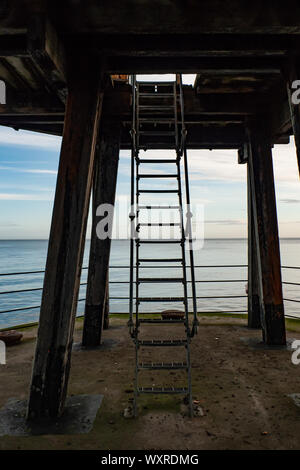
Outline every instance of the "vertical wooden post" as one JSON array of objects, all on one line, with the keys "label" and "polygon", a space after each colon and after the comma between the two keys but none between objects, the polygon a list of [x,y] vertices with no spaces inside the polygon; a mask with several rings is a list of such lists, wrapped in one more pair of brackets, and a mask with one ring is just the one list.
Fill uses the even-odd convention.
[{"label": "vertical wooden post", "polygon": [[247,183],[248,205],[248,328],[261,328],[261,308],[260,303],[259,280],[257,250],[255,234],[254,219],[252,195],[251,173],[249,163],[249,158],[248,156],[247,173]]},{"label": "vertical wooden post", "polygon": [[81,60],[81,67],[74,65],[69,74],[68,95],[55,198],[49,242],[37,341],[28,408],[28,419],[37,420],[44,416],[59,417],[63,411],[69,376],[74,327],[85,238],[97,133],[102,109],[101,75],[100,70],[91,70],[89,60]]},{"label": "vertical wooden post", "polygon": [[264,123],[260,122],[258,126],[252,127],[249,131],[249,140],[250,144],[249,161],[251,177],[251,181],[255,235],[258,254],[258,270],[263,311],[262,320],[263,334],[263,338],[266,343],[270,345],[282,345],[286,344],[285,322],[282,289],[280,253],[277,217],[274,182],[273,167],[271,146],[267,135],[264,134]]},{"label": "vertical wooden post", "polygon": [[110,235],[104,239],[100,239],[96,233],[96,229],[99,218],[96,214],[97,207],[103,204],[107,204],[114,205],[116,188],[120,143],[120,136],[121,128],[120,123],[106,123],[100,128],[99,143],[95,163],[93,202],[93,214],[88,276],[84,323],[82,345],[86,347],[94,347],[100,345],[103,326],[106,301],[109,261],[111,241]]},{"label": "vertical wooden post", "polygon": [[[287,93],[288,97],[291,116],[291,120],[292,124],[297,156],[299,175],[300,177],[300,104],[293,103],[292,98],[293,93],[300,87],[300,69],[299,65],[295,64],[295,59],[290,61],[286,68],[285,72],[287,84]],[[297,79],[299,82],[298,84],[295,83],[296,88],[292,85]],[[297,95],[298,101],[300,96],[298,92]]]}]

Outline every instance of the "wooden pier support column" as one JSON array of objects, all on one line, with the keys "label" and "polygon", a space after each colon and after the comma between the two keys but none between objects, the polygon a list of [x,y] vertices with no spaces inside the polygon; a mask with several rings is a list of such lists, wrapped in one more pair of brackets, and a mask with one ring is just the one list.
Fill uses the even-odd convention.
[{"label": "wooden pier support column", "polygon": [[248,327],[255,329],[261,328],[261,307],[258,268],[258,252],[256,244],[253,207],[252,194],[251,173],[249,163],[247,165],[248,210]]},{"label": "wooden pier support column", "polygon": [[258,271],[263,313],[262,317],[263,339],[268,345],[286,345],[286,339],[282,288],[280,254],[276,205],[272,156],[271,146],[267,135],[264,134],[265,124],[261,122],[249,130],[249,140],[250,146],[249,159],[253,207],[255,234],[258,257]]},{"label": "wooden pier support column", "polygon": [[91,69],[89,61],[81,59],[69,73],[68,94],[63,135],[49,242],[38,333],[31,385],[27,416],[30,421],[49,416],[55,418],[60,416],[64,408],[70,368],[74,326],[77,304],[80,278],[91,187],[97,134],[101,114],[103,94],[101,90],[101,70]]},{"label": "wooden pier support column", "polygon": [[101,218],[95,214],[97,209],[101,204],[109,204],[113,206],[115,202],[115,198],[121,134],[121,127],[120,123],[104,123],[100,130],[95,162],[93,197],[92,218],[92,229],[87,287],[82,345],[86,347],[94,347],[100,344],[107,302],[108,288],[108,275],[111,240],[110,236],[104,239],[100,239],[96,232],[96,228]]},{"label": "wooden pier support column", "polygon": [[[297,79],[299,82],[297,85],[297,89],[300,89],[300,66],[295,63],[295,60],[291,60],[287,66],[285,72],[287,83],[287,91],[288,97],[291,116],[291,120],[292,124],[297,157],[299,174],[300,177],[300,104],[294,103],[292,101],[292,96],[296,89],[293,85]],[[298,91],[297,94],[298,102],[300,99],[300,94]]]}]

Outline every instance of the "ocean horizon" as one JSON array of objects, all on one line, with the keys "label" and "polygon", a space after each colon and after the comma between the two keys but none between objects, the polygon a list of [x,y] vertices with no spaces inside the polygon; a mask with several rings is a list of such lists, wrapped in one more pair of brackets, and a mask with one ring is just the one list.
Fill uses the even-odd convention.
[{"label": "ocean horizon", "polygon": [[[38,321],[44,272],[34,273],[34,271],[43,271],[45,267],[48,244],[48,239],[0,239],[0,328],[4,328]],[[247,238],[223,238],[206,238],[202,248],[194,252],[196,271],[198,312],[225,312],[247,313],[247,298],[245,290],[247,279]],[[110,262],[110,312],[115,313],[128,313],[129,273],[129,239],[113,239],[112,244]],[[300,270],[286,268],[300,267],[300,261],[299,248],[300,238],[280,238],[281,251],[282,277],[284,282],[300,283]],[[284,298],[298,301],[299,302],[285,301],[285,310],[287,315],[300,317],[300,297],[299,286],[288,284],[283,284]],[[90,241],[86,240],[77,315],[83,315]],[[142,286],[140,291],[141,295],[166,297],[170,296],[170,284],[153,284]],[[156,258],[163,257],[172,257],[175,253],[176,247],[170,245],[157,247]],[[160,305],[148,303],[141,311],[158,311],[171,308],[179,308],[176,304],[171,303]],[[180,267],[165,267],[160,268],[161,276],[176,277],[181,271]],[[150,267],[140,269],[145,271],[147,277],[157,276],[157,268]],[[151,247],[143,247],[145,256],[151,257]],[[9,275],[4,274],[25,272],[31,274]],[[13,291],[27,290],[19,293]],[[192,311],[190,299],[189,307]]]}]

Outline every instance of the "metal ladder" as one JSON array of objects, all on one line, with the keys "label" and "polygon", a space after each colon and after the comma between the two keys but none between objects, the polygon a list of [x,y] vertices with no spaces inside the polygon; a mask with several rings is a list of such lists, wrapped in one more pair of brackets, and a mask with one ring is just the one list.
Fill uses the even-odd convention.
[{"label": "metal ladder", "polygon": [[[131,76],[132,88],[132,106],[133,110],[132,127],[131,180],[131,210],[129,215],[131,223],[130,258],[129,330],[135,344],[135,376],[133,413],[137,417],[137,399],[140,394],[183,394],[187,396],[190,416],[193,416],[193,408],[191,380],[190,342],[197,330],[198,325],[191,225],[190,201],[186,144],[186,130],[184,120],[184,108],[183,91],[181,75],[176,75],[176,82],[137,82],[135,76]],[[144,370],[181,370],[187,372],[187,387],[144,387],[139,385],[139,373]],[[184,304],[184,319],[140,318],[139,305],[145,302],[176,302]],[[142,348],[152,348],[155,347],[186,348],[186,362],[140,362],[140,352]],[[161,325],[166,327],[174,324],[182,324],[182,339],[164,340],[160,339],[146,340],[140,337],[141,325]],[[167,283],[183,286],[182,296],[168,297],[141,297],[139,293],[140,286],[146,283],[151,284]],[[150,263],[173,263],[182,267],[182,274],[179,278],[171,277],[160,277],[148,278],[140,276],[140,269]],[[140,247],[144,244],[163,244],[178,244],[179,250],[177,257],[167,258],[145,258],[140,256]],[[152,226],[177,226],[180,231],[180,239],[157,240],[141,238],[140,234],[141,228]],[[150,211],[155,209],[168,210],[178,210],[179,222],[173,223],[141,223],[139,219],[142,211]],[[157,137],[165,139],[165,146],[174,150],[175,155],[174,159],[150,159],[140,158],[140,150],[160,148],[156,140]],[[173,194],[178,197],[175,205],[154,205],[140,204],[140,196],[153,193],[166,194]],[[189,323],[186,254],[186,243],[189,243],[190,273],[193,308],[193,321],[191,327]],[[142,181],[152,181],[152,179],[170,179],[177,182],[176,189],[159,188],[143,189]],[[139,170],[148,164],[156,165],[158,169],[164,164],[177,169],[172,173],[143,173]],[[181,164],[183,159],[185,182],[186,228],[183,207]],[[134,290],[135,292],[135,321],[134,318]]]}]

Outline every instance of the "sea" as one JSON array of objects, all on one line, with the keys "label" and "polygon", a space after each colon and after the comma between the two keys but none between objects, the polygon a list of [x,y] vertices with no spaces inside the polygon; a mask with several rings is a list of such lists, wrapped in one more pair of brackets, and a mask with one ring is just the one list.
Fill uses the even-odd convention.
[{"label": "sea", "polygon": [[[197,304],[198,312],[233,312],[237,314],[246,314],[247,302],[245,287],[247,280],[247,239],[206,239],[202,247],[194,252]],[[38,321],[48,244],[48,240],[0,240],[0,328],[6,328]],[[112,240],[109,277],[110,281],[110,313],[128,313],[130,248],[128,240]],[[283,287],[285,302],[285,312],[288,317],[300,317],[300,239],[280,239]],[[182,295],[182,285],[165,283],[155,284],[141,284],[139,295],[146,297],[177,297]],[[146,268],[140,268],[140,277],[180,277],[183,271],[178,264],[160,263],[148,263]],[[178,257],[179,253],[174,245],[145,245],[140,253],[141,257],[170,258]],[[77,315],[83,315],[90,241],[86,241]],[[141,304],[140,312],[156,312],[172,308],[181,309],[183,305],[171,301],[163,303],[149,302]],[[188,307],[192,312],[192,302],[190,298]],[[187,293],[191,298],[191,282]],[[187,265],[189,265],[189,251],[186,255]],[[189,269],[187,269],[189,282],[190,280]]]}]

